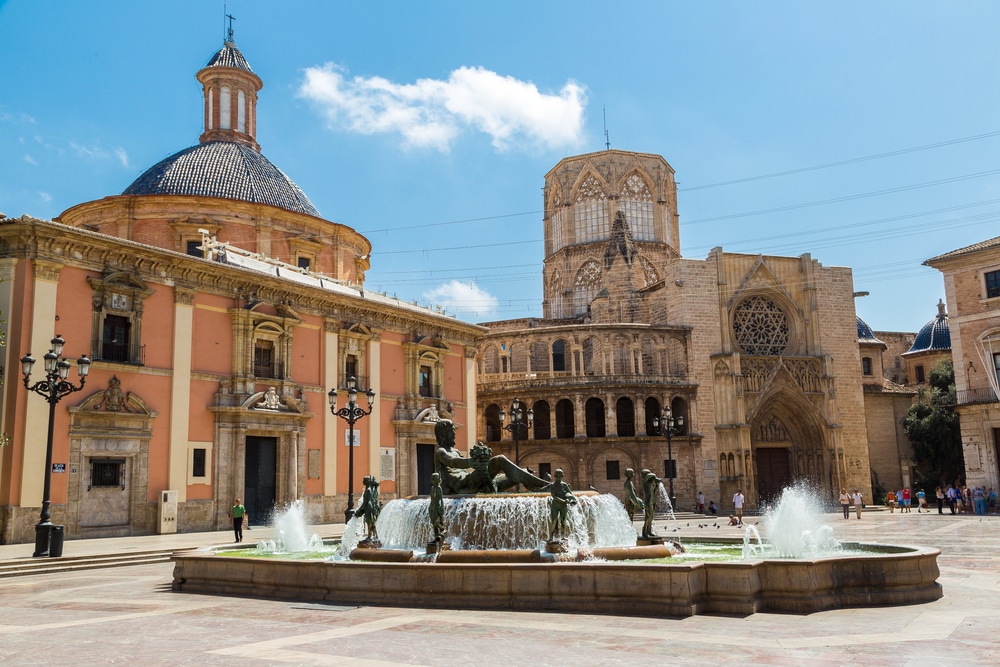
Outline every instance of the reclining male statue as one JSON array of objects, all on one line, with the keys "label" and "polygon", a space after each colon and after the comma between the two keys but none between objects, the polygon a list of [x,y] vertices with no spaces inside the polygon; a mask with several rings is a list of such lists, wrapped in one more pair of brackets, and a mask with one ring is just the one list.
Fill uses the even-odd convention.
[{"label": "reclining male statue", "polygon": [[455,441],[455,424],[449,420],[439,420],[435,426],[435,434],[438,445],[435,455],[435,470],[440,476],[445,495],[488,493],[502,492],[519,484],[531,491],[546,491],[551,483],[530,473],[502,455],[493,456],[490,448],[480,442],[472,447],[468,458],[462,456],[454,449]]}]

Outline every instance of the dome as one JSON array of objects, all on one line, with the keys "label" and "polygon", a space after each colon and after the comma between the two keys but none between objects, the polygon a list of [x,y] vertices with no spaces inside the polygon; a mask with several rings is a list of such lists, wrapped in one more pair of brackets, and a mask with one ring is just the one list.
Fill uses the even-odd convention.
[{"label": "dome", "polygon": [[858,343],[863,344],[880,344],[885,345],[885,343],[879,339],[877,337],[869,325],[859,317],[856,317],[857,325]]},{"label": "dome", "polygon": [[226,41],[223,47],[211,57],[205,67],[207,68],[216,67],[227,67],[242,70],[246,72],[254,73],[244,56],[236,47],[234,43],[230,41]]},{"label": "dome", "polygon": [[278,168],[260,153],[240,143],[221,141],[210,141],[183,150],[161,161],[146,171],[124,191],[122,195],[183,195],[213,197],[269,205],[292,211],[320,217],[319,212],[301,189]]},{"label": "dome", "polygon": [[939,301],[938,308],[938,315],[923,326],[918,333],[911,347],[905,354],[933,351],[951,351],[949,324],[943,301]]}]

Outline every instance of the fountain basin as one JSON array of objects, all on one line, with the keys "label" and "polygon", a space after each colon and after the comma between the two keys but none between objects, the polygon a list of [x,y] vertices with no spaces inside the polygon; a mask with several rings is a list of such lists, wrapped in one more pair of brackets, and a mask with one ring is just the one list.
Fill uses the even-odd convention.
[{"label": "fountain basin", "polygon": [[645,563],[633,561],[600,562],[494,563],[486,562],[438,563],[334,561],[290,561],[222,556],[207,550],[174,554],[174,591],[353,604],[420,607],[572,612],[656,616],[687,616],[704,613],[749,614],[766,611],[804,613],[851,606],[913,604],[934,601],[942,596],[935,548],[865,544],[845,544],[863,554],[802,559],[772,559],[724,562]]}]

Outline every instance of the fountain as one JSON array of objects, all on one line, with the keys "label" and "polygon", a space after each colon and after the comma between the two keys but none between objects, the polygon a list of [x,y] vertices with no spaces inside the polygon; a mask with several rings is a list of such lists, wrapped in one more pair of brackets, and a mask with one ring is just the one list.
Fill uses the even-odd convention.
[{"label": "fountain", "polygon": [[[576,493],[566,507],[565,526],[561,514],[551,510],[550,498],[563,497],[568,491],[543,493],[545,482],[480,450],[473,472],[449,479],[445,469],[437,482],[453,493],[457,487],[463,494],[446,497],[436,540],[428,498],[395,499],[381,507],[375,530],[381,548],[358,548],[360,528],[357,516],[346,524],[339,557],[313,560],[253,559],[208,551],[174,554],[174,590],[354,604],[511,610],[553,610],[574,612],[684,616],[702,613],[748,614],[763,611],[811,612],[835,607],[926,602],[941,597],[936,549],[853,544],[851,554],[838,550],[829,528],[815,522],[814,501],[802,490],[789,490],[763,521],[769,544],[750,531],[745,538],[745,558],[726,562],[700,560],[689,554],[682,560],[671,559],[667,545],[638,546],[635,529],[618,500],[608,494]],[[536,493],[503,494],[514,480]],[[655,511],[655,485],[651,478],[645,511]],[[306,531],[285,527],[285,543]],[[486,486],[494,493],[471,495]],[[457,467],[462,464],[457,456],[446,460]],[[448,547],[425,552],[425,546]]]}]

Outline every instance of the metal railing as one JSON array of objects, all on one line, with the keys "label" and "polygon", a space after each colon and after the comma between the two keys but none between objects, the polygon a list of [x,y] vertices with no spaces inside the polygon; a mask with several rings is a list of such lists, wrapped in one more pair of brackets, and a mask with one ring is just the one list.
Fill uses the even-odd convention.
[{"label": "metal railing", "polygon": [[113,362],[137,365],[144,365],[145,349],[145,345],[133,344],[102,343],[99,349],[99,353],[94,355],[94,360]]},{"label": "metal railing", "polygon": [[978,389],[962,390],[956,392],[956,405],[963,405],[984,404],[1000,402],[992,388],[987,387]]}]

